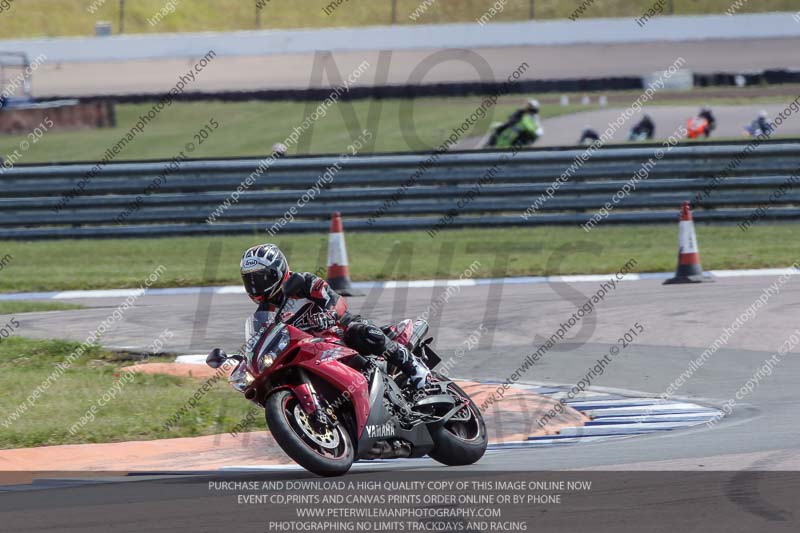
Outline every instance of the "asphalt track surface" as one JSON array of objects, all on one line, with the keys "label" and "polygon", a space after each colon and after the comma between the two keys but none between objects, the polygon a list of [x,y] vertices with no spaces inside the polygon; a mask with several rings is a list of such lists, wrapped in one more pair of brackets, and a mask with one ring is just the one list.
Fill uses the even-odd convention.
[{"label": "asphalt track surface", "polygon": [[[537,478],[569,470],[605,476],[628,476],[612,489],[594,491],[591,501],[563,507],[561,512],[535,511],[540,530],[569,531],[642,531],[670,529],[643,528],[631,517],[642,511],[653,526],[685,519],[684,531],[788,531],[795,527],[796,498],[795,481],[763,480],[751,471],[800,471],[800,416],[797,409],[800,363],[796,346],[760,385],[736,405],[731,415],[716,425],[608,441],[560,447],[496,451],[470,467],[445,469],[429,459],[356,465],[347,478],[360,480],[412,475],[455,480],[460,475],[493,475],[497,472],[537,471]],[[551,352],[541,359],[522,381],[556,384],[575,384],[624,332],[638,321],[646,328],[642,338],[620,353],[592,385],[593,389],[660,394],[778,278],[774,277],[740,277],[696,285],[664,286],[657,280],[623,281]],[[64,483],[39,485],[37,490],[9,493],[0,498],[0,514],[21,531],[48,531],[65,522],[80,524],[80,531],[105,531],[113,524],[116,531],[183,530],[179,524],[202,523],[211,532],[239,524],[243,531],[263,531],[267,513],[279,512],[273,507],[250,508],[232,505],[232,495],[205,490],[207,480],[234,478],[233,473],[206,473],[191,483],[184,477],[165,481],[74,486]],[[462,287],[431,320],[439,351],[448,358],[462,339],[483,324],[494,334],[482,338],[482,345],[461,358],[452,375],[502,382],[534,348],[533,335],[549,336],[600,286],[598,281],[574,283]],[[144,350],[166,327],[176,334],[167,348],[182,353],[198,353],[216,345],[235,350],[241,341],[243,320],[253,308],[244,295],[144,296],[103,341],[104,345]],[[796,319],[800,301],[800,276],[792,276],[674,395],[701,404],[721,407],[799,327]],[[20,334],[40,338],[59,337],[81,340],[120,303],[118,298],[77,300],[89,309],[21,315]],[[440,288],[436,289],[388,289],[351,300],[351,307],[383,323],[424,312]],[[309,479],[304,471],[279,469],[240,475],[261,480]],[[718,528],[700,527],[696,521],[712,515]],[[710,478],[702,472],[720,470],[723,479]],[[656,478],[636,471],[663,471]],[[534,512],[527,507],[523,516],[531,518]]]},{"label": "asphalt track surface", "polygon": [[[686,59],[685,69],[699,73],[760,71],[766,69],[800,67],[797,51],[800,46],[799,38],[790,38],[646,43],[638,45],[621,44],[500,47],[450,51],[446,56],[432,56],[439,50],[387,51],[380,60],[379,52],[335,52],[331,58],[344,79],[366,59],[370,66],[354,85],[375,85],[379,66],[387,68],[385,85],[470,81],[481,81],[474,65],[487,63],[496,81],[504,81],[525,62],[529,65],[521,79],[572,79],[617,76],[641,76],[664,71],[680,57]],[[106,63],[43,63],[35,73],[33,86],[35,97],[167,93],[195,62],[181,59]],[[311,83],[315,54],[239,57],[216,57],[185,91],[224,91],[319,87]],[[331,86],[331,79],[323,78],[322,87]]]}]

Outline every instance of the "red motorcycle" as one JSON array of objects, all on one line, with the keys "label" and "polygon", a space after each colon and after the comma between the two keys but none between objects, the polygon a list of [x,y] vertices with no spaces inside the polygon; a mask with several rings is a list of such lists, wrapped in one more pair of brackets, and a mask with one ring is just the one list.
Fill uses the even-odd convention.
[{"label": "red motorcycle", "polygon": [[[228,381],[249,400],[264,408],[268,427],[276,441],[288,455],[307,470],[322,476],[345,475],[355,460],[421,457],[427,455],[446,465],[468,465],[476,462],[484,455],[487,445],[487,432],[479,409],[464,391],[452,381],[434,372],[430,385],[420,392],[405,386],[406,377],[380,356],[364,356],[347,347],[332,328],[317,337],[299,329],[293,324],[310,309],[304,307],[294,313],[282,313],[283,307],[274,313],[258,312],[248,320],[243,353],[229,356],[217,347],[208,356],[206,362],[211,368],[219,368],[229,359],[238,362]],[[429,328],[425,320],[406,320],[384,330],[388,336],[404,345],[433,369],[442,361],[430,346],[432,338],[422,340]]]}]

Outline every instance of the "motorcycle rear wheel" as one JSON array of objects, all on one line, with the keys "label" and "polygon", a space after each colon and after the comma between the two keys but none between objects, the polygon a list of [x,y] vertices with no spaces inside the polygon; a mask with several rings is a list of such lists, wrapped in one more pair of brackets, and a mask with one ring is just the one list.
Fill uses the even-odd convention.
[{"label": "motorcycle rear wheel", "polygon": [[340,424],[333,428],[326,428],[324,433],[305,412],[292,392],[284,389],[271,394],[267,399],[265,413],[267,425],[274,438],[283,450],[297,463],[311,472],[321,476],[340,476],[349,471],[354,460],[354,451],[349,432]]},{"label": "motorcycle rear wheel", "polygon": [[485,453],[488,442],[488,437],[484,421],[479,409],[464,391],[454,383],[450,383],[447,388],[462,397],[468,399],[468,404],[456,415],[463,415],[449,421],[431,432],[435,447],[428,455],[436,461],[449,466],[460,466],[473,464],[482,458]]}]

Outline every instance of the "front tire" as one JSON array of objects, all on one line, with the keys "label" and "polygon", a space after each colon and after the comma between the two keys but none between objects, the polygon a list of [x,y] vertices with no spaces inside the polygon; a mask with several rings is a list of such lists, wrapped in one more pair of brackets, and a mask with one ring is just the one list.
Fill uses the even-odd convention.
[{"label": "front tire", "polygon": [[473,464],[482,458],[485,453],[488,443],[488,437],[484,421],[479,409],[464,391],[454,383],[448,384],[448,390],[468,400],[468,404],[445,424],[431,431],[432,438],[436,446],[428,455],[440,463],[450,466],[460,466]]},{"label": "front tire", "polygon": [[296,462],[309,471],[318,475],[326,477],[344,475],[350,468],[354,460],[354,450],[349,433],[341,423],[334,428],[323,428],[314,420],[305,413],[297,399],[291,391],[284,389],[271,394],[267,399],[265,413],[268,427],[280,447]]}]

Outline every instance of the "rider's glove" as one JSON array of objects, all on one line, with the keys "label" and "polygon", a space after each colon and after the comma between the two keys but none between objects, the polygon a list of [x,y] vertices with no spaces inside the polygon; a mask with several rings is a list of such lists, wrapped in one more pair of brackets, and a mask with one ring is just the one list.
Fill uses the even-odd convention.
[{"label": "rider's glove", "polygon": [[308,316],[308,322],[311,327],[316,330],[323,331],[334,327],[337,323],[333,317],[326,313],[316,313]]}]

